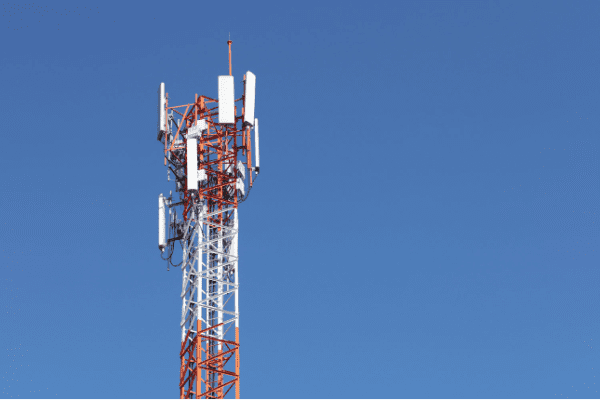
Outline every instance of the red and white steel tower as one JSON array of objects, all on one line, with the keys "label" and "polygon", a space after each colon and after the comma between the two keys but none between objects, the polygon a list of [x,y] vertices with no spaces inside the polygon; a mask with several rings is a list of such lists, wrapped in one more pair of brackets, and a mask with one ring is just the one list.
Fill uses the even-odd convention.
[{"label": "red and white steel tower", "polygon": [[[231,40],[229,40],[229,75],[218,76],[218,99],[196,95],[193,103],[170,107],[164,83],[159,86],[159,110],[158,139],[164,146],[164,162],[167,167],[168,180],[173,174],[179,198],[159,196],[159,247],[168,265],[181,266],[183,275],[182,290],[181,341],[180,398],[223,398],[235,387],[236,399],[240,396],[238,243],[238,205],[246,200],[259,171],[258,120],[254,118],[256,76],[248,70],[243,81],[243,95],[236,100],[234,89],[234,78],[231,73]],[[183,253],[181,263],[173,263],[175,243],[180,243]],[[254,149],[251,138],[254,129]]]}]

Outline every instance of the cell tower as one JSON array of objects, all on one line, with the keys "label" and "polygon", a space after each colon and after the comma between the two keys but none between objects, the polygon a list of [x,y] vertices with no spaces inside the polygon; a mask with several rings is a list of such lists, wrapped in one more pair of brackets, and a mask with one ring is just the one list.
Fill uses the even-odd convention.
[{"label": "cell tower", "polygon": [[[243,80],[244,90],[241,98],[235,100],[234,79],[231,73],[231,40],[229,40],[229,75],[218,76],[218,99],[196,95],[194,103],[171,107],[164,83],[159,86],[159,109],[158,139],[164,146],[164,161],[169,182],[173,174],[179,199],[174,200],[171,191],[169,197],[159,196],[159,248],[168,266],[181,266],[183,277],[182,289],[181,340],[180,398],[223,398],[235,387],[236,399],[240,395],[238,241],[238,205],[246,200],[259,171],[259,151],[258,120],[254,118],[256,76],[248,70]],[[182,247],[182,261],[176,265],[172,259],[177,241]],[[254,130],[254,166],[252,162],[251,130]]]}]

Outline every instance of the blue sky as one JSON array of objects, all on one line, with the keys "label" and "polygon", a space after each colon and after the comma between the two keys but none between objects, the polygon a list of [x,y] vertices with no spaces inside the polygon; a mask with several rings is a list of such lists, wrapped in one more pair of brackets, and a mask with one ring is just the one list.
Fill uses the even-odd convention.
[{"label": "blue sky", "polygon": [[163,81],[173,103],[189,103],[196,94],[217,96],[217,76],[228,72],[226,39],[231,32],[234,76],[238,79],[249,69],[257,75],[256,116],[261,120],[261,173],[248,201],[240,206],[241,393],[246,398],[530,398],[598,398],[599,287],[600,113],[598,2],[504,1],[458,2],[111,2],[2,3],[1,77],[2,153],[0,160],[0,241],[1,245],[0,398],[177,398],[181,271],[168,271],[157,250],[157,196],[170,190],[156,137],[156,90]]}]

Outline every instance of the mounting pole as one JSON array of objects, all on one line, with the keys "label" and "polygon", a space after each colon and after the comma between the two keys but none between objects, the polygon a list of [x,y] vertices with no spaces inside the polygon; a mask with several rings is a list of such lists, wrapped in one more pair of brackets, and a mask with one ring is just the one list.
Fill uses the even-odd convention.
[{"label": "mounting pole", "polygon": [[231,47],[232,41],[230,40],[227,41],[229,48],[229,74],[231,77],[232,73],[231,54]]}]

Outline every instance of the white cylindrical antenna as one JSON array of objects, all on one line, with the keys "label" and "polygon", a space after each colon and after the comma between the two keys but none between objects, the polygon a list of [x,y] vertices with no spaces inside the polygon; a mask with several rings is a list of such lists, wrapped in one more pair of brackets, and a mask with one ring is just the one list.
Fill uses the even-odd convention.
[{"label": "white cylindrical antenna", "polygon": [[165,107],[166,103],[165,90],[165,84],[161,83],[159,87],[159,103],[158,101],[159,108],[158,112],[159,116],[159,126],[158,128],[159,134],[166,132],[166,111]]},{"label": "white cylindrical antenna", "polygon": [[259,132],[258,119],[256,118],[254,122],[255,140],[255,170],[258,175],[259,172],[260,163],[259,150]]},{"label": "white cylindrical antenna", "polygon": [[246,76],[245,87],[244,122],[245,124],[254,125],[255,103],[255,93],[256,79],[255,75],[251,71],[247,71]]},{"label": "white cylindrical antenna", "polygon": [[234,82],[234,77],[227,74],[227,76],[218,76],[218,107],[219,123],[235,123],[235,113]]},{"label": "white cylindrical antenna", "polygon": [[159,196],[159,212],[158,241],[158,245],[161,252],[164,252],[166,245],[165,220],[165,200],[162,193]]},{"label": "white cylindrical antenna", "polygon": [[197,155],[197,139],[188,139],[187,142],[187,190],[198,190],[198,178]]}]

